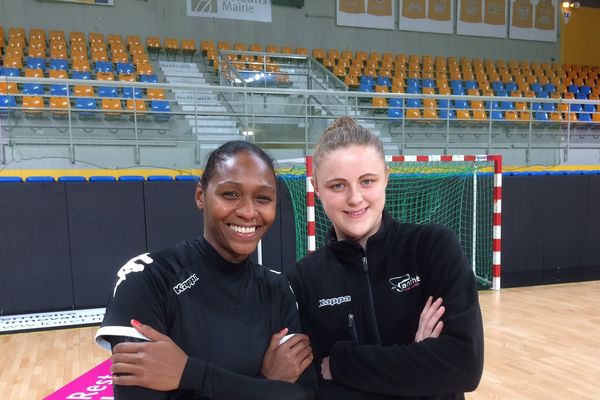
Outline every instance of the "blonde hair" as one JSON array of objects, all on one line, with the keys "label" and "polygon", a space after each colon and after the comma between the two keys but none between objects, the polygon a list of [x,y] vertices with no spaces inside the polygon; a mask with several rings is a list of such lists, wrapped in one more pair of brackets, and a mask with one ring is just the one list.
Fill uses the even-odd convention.
[{"label": "blonde hair", "polygon": [[317,170],[319,165],[328,154],[338,149],[348,147],[354,145],[373,147],[381,156],[383,161],[385,157],[383,144],[378,136],[377,136],[368,129],[360,125],[357,121],[352,118],[347,116],[343,116],[334,121],[323,133],[317,142],[313,152],[313,171]]}]

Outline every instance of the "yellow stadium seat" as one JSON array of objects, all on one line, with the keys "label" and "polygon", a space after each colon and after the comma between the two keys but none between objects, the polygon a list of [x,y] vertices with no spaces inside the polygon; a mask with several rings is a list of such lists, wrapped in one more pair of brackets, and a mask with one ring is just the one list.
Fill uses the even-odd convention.
[{"label": "yellow stadium seat", "polygon": [[0,95],[14,95],[19,93],[19,91],[16,83],[12,82],[10,82],[0,81]]},{"label": "yellow stadium seat", "polygon": [[138,99],[127,99],[126,106],[129,113],[130,111],[130,118],[133,119],[134,117],[134,109],[135,111],[135,117],[137,120],[141,120],[145,118],[145,114],[147,110],[147,107],[145,101]]},{"label": "yellow stadium seat", "polygon": [[24,113],[29,117],[40,117],[45,107],[43,98],[40,96],[23,96],[23,102],[22,104]]},{"label": "yellow stadium seat", "polygon": [[26,68],[25,71],[25,77],[32,78],[44,78],[44,74],[42,69],[36,68],[38,69],[34,69]]},{"label": "yellow stadium seat", "polygon": [[72,67],[73,71],[84,72],[88,72],[90,71],[90,67],[89,62],[87,58],[84,59],[74,60],[73,61]]},{"label": "yellow stadium seat", "polygon": [[323,62],[325,59],[325,50],[321,48],[314,48],[312,51],[312,57],[321,62]]},{"label": "yellow stadium seat", "polygon": [[270,45],[266,45],[265,50],[265,52],[270,53],[280,53],[281,48],[277,46],[272,44],[268,44]]},{"label": "yellow stadium seat", "polygon": [[68,109],[71,108],[67,97],[59,96],[54,96],[50,98],[49,109],[54,117],[65,118],[68,114]]},{"label": "yellow stadium seat", "polygon": [[221,41],[219,41],[217,45],[217,49],[220,50],[231,50],[231,46],[229,42]]},{"label": "yellow stadium seat", "polygon": [[154,70],[151,64],[143,64],[143,63],[137,65],[137,71],[138,75],[144,75],[153,74],[154,72]]},{"label": "yellow stadium seat", "polygon": [[110,119],[116,119],[120,118],[122,109],[121,101],[119,99],[111,98],[102,98],[101,104],[101,108],[105,113],[105,118]]},{"label": "yellow stadium seat", "polygon": [[101,44],[105,45],[106,43],[105,39],[104,34],[96,32],[90,32],[89,35],[89,41],[91,46],[95,45],[96,44]]},{"label": "yellow stadium seat", "polygon": [[473,119],[476,120],[486,120],[487,118],[486,112],[482,110],[473,110]]},{"label": "yellow stadium seat", "polygon": [[519,118],[521,121],[528,122],[531,120],[531,113],[528,111],[521,111],[519,114]]},{"label": "yellow stadium seat", "polygon": [[15,68],[21,69],[23,65],[22,62],[22,57],[20,57],[12,55],[8,55],[4,57],[4,64],[3,62],[4,67]]},{"label": "yellow stadium seat", "polygon": [[405,118],[410,119],[420,119],[421,117],[420,109],[416,108],[407,108],[405,111]]},{"label": "yellow stadium seat", "polygon": [[175,59],[180,49],[180,45],[178,40],[174,38],[165,38],[164,42],[164,46],[165,52],[167,55],[167,59],[169,59],[169,55],[173,55]]},{"label": "yellow stadium seat", "polygon": [[74,88],[74,93],[76,97],[93,97],[94,95],[94,91],[92,86],[88,85],[75,85]]},{"label": "yellow stadium seat", "polygon": [[517,112],[515,111],[506,111],[505,116],[506,120],[513,121],[518,121],[519,117]]},{"label": "yellow stadium seat", "polygon": [[386,98],[380,97],[375,97],[373,98],[372,99],[372,106],[375,112],[383,112],[387,111],[387,102]]},{"label": "yellow stadium seat", "polygon": [[51,70],[53,69],[49,70],[49,78],[56,79],[68,79],[68,76],[67,71],[63,70]]},{"label": "yellow stadium seat", "polygon": [[97,72],[96,74],[96,78],[97,80],[108,81],[114,81],[114,74],[111,72]]},{"label": "yellow stadium seat", "polygon": [[468,110],[464,109],[458,109],[455,111],[456,115],[456,119],[461,120],[470,120],[471,118]]},{"label": "yellow stadium seat", "polygon": [[163,89],[152,88],[148,88],[150,89],[147,89],[147,96],[149,99],[156,100],[164,100],[165,96],[165,93]]},{"label": "yellow stadium seat", "polygon": [[181,51],[184,58],[185,60],[185,56],[190,56],[189,60],[192,61],[193,57],[197,50],[195,42],[193,39],[182,39],[181,44]]},{"label": "yellow stadium seat", "polygon": [[[281,49],[281,53],[284,54],[294,54],[294,49],[291,47],[287,46],[283,46]],[[304,50],[309,51],[305,48],[297,48],[296,51],[302,51]],[[299,53],[297,54],[301,54],[303,53]],[[308,54],[303,54],[306,55]]]},{"label": "yellow stadium seat", "polygon": [[162,48],[162,46],[160,38],[155,36],[151,36],[146,38],[146,46],[148,53],[152,54],[156,54],[158,56],[159,53]]},{"label": "yellow stadium seat", "polygon": [[123,45],[125,44],[121,35],[117,34],[109,34],[108,33],[107,38],[108,45],[112,47],[114,45],[118,44]]}]

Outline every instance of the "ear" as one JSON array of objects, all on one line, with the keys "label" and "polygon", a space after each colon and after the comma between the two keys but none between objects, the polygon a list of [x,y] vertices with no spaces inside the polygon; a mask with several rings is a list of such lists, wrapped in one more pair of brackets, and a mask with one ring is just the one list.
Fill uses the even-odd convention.
[{"label": "ear", "polygon": [[195,199],[196,205],[199,210],[203,210],[205,204],[204,191],[202,187],[201,183],[198,183],[196,187],[195,194]]},{"label": "ear", "polygon": [[317,183],[313,175],[310,179],[311,184],[313,187],[314,192],[316,195],[316,196],[320,198],[320,195],[318,190]]}]

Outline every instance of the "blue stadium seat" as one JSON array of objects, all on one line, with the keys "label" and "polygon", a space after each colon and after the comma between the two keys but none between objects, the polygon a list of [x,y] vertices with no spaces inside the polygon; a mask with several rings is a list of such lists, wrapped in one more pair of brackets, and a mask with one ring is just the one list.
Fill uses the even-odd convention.
[{"label": "blue stadium seat", "polygon": [[466,100],[455,100],[454,102],[455,108],[460,109],[468,109],[469,107],[468,101]]},{"label": "blue stadium seat", "polygon": [[453,90],[464,89],[464,88],[463,84],[461,80],[451,80],[450,82],[450,86]]},{"label": "blue stadium seat", "polygon": [[517,83],[513,82],[506,82],[505,85],[505,90],[509,93],[517,90],[518,88],[518,87]]},{"label": "blue stadium seat", "polygon": [[530,86],[531,90],[536,93],[536,95],[542,91],[543,91],[543,88],[541,84],[537,82],[530,84]]},{"label": "blue stadium seat", "polygon": [[419,86],[419,80],[415,78],[409,78],[407,79],[406,80],[406,85],[409,89],[411,87],[418,88]]},{"label": "blue stadium seat", "polygon": [[0,183],[19,183],[23,182],[23,179],[21,177],[15,176],[0,176]]},{"label": "blue stadium seat", "polygon": [[548,84],[544,85],[544,91],[546,91],[548,93],[552,93],[556,91],[556,87],[555,85],[551,83],[546,83]]},{"label": "blue stadium seat", "polygon": [[542,104],[537,102],[533,103],[531,103],[531,111],[541,111],[542,109]]},{"label": "blue stadium seat", "polygon": [[504,85],[501,81],[495,81],[493,82],[492,83],[492,89],[496,92],[500,91],[504,91],[505,90]]},{"label": "blue stadium seat", "polygon": [[170,103],[168,101],[160,100],[152,100],[151,103],[151,109],[153,113],[158,113],[154,115],[154,120],[159,122],[166,121],[170,119],[170,114],[166,114],[171,111]]},{"label": "blue stadium seat", "polygon": [[79,117],[85,119],[94,118],[96,113],[92,111],[97,110],[97,106],[96,102],[94,98],[86,97],[80,97],[75,99],[75,109],[78,113]]},{"label": "blue stadium seat", "polygon": [[575,98],[581,100],[587,100],[588,96],[580,91],[580,92],[575,95]]},{"label": "blue stadium seat", "polygon": [[478,85],[477,81],[471,80],[466,80],[464,83],[465,88],[468,89],[478,89]]},{"label": "blue stadium seat", "polygon": [[118,179],[119,182],[141,182],[145,180],[143,176],[137,175],[122,175],[124,176],[120,176]]},{"label": "blue stadium seat", "polygon": [[172,181],[173,179],[171,176],[167,175],[151,175],[147,177],[147,181]]},{"label": "blue stadium seat", "polygon": [[67,96],[67,85],[54,84],[50,86],[50,95],[55,96]]},{"label": "blue stadium seat", "polygon": [[[8,108],[15,108],[17,107],[16,100],[14,96],[10,96],[0,95],[0,110],[4,111]],[[9,111],[12,112],[12,110]]]},{"label": "blue stadium seat", "polygon": [[[403,113],[401,108],[399,107],[393,106],[395,107],[389,107],[387,111],[388,118],[395,119],[400,119],[403,117]],[[402,100],[400,99],[390,99],[393,100]]]},{"label": "blue stadium seat", "polygon": [[131,74],[135,72],[135,68],[133,64],[129,63],[116,63],[116,68],[117,74]]},{"label": "blue stadium seat", "polygon": [[67,60],[57,59],[50,59],[49,62],[49,69],[56,70],[61,70],[68,71],[69,69]]},{"label": "blue stadium seat", "polygon": [[16,77],[20,76],[20,72],[18,68],[2,67],[4,68],[0,69],[0,76],[3,76]]},{"label": "blue stadium seat", "polygon": [[543,103],[542,106],[542,110],[544,111],[551,112],[555,112],[557,108],[555,103]]},{"label": "blue stadium seat", "polygon": [[388,100],[389,107],[403,108],[403,99],[399,98],[392,98]]},{"label": "blue stadium seat", "polygon": [[53,182],[55,181],[54,177],[50,176],[31,176],[26,178],[26,182],[35,183],[42,183]]},{"label": "blue stadium seat", "polygon": [[546,112],[542,111],[539,111],[535,113],[535,120],[538,121],[547,121],[549,120],[548,115]]},{"label": "blue stadium seat", "polygon": [[61,176],[58,178],[58,182],[85,182],[86,180],[84,176]]},{"label": "blue stadium seat", "polygon": [[579,87],[577,85],[573,84],[572,84],[567,87],[568,92],[576,94],[579,92]]},{"label": "blue stadium seat", "polygon": [[421,86],[425,88],[431,88],[435,87],[435,81],[432,79],[428,79],[426,78],[421,80]]},{"label": "blue stadium seat", "polygon": [[586,97],[590,94],[592,90],[590,86],[584,85],[579,88],[579,94],[582,94],[586,96]]},{"label": "blue stadium seat", "polygon": [[590,113],[580,112],[578,115],[578,121],[581,122],[592,122],[592,119]]},{"label": "blue stadium seat", "polygon": [[504,120],[504,112],[499,110],[493,110],[491,114],[491,118],[494,120]]},{"label": "blue stadium seat", "polygon": [[95,72],[114,72],[113,66],[112,62],[108,61],[97,61],[95,64]]},{"label": "blue stadium seat", "polygon": [[588,104],[590,103],[583,105],[583,111],[590,113],[594,113],[596,111],[595,106],[594,104]]},{"label": "blue stadium seat", "polygon": [[119,97],[118,92],[116,87],[113,87],[101,86],[99,87],[98,88],[98,97],[107,97],[114,98]]},{"label": "blue stadium seat", "polygon": [[144,74],[140,75],[140,82],[151,83],[158,83],[158,80],[157,75],[153,74]]},{"label": "blue stadium seat", "polygon": [[196,182],[200,180],[200,177],[196,175],[177,175],[175,178],[176,181],[192,181]]},{"label": "blue stadium seat", "polygon": [[376,81],[378,86],[384,86],[391,87],[391,82],[389,78],[388,77],[380,76],[378,78],[377,76],[377,81]]},{"label": "blue stadium seat", "polygon": [[455,119],[455,115],[454,110],[440,109],[439,111],[439,115],[440,119]]},{"label": "blue stadium seat", "polygon": [[128,99],[134,98],[139,99],[143,98],[143,92],[141,88],[124,87],[126,88],[122,88],[123,93],[122,97]]},{"label": "blue stadium seat", "polygon": [[43,95],[44,91],[43,87],[41,84],[37,83],[24,83],[23,86],[23,94],[28,95]]},{"label": "blue stadium seat", "polygon": [[115,182],[116,180],[116,178],[112,176],[90,176],[89,178],[89,182]]},{"label": "blue stadium seat", "polygon": [[44,70],[46,65],[45,60],[42,58],[27,57],[26,62],[27,68],[32,69],[40,69]]},{"label": "blue stadium seat", "polygon": [[89,80],[91,79],[91,75],[89,72],[85,71],[74,71],[72,74],[72,79],[85,80]]},{"label": "blue stadium seat", "polygon": [[570,106],[570,110],[571,112],[575,112],[580,113],[578,112],[582,111],[582,105],[580,104],[571,104]]}]

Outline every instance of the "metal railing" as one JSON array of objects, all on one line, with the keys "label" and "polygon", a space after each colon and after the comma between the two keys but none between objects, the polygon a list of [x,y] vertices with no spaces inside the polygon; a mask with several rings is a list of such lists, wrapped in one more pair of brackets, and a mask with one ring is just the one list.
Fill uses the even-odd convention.
[{"label": "metal railing", "polygon": [[[571,148],[600,149],[600,102],[589,100],[554,99],[515,97],[430,95],[420,94],[374,93],[344,91],[212,85],[153,83],[11,77],[0,77],[0,81],[20,85],[31,82],[43,86],[43,108],[28,108],[23,105],[24,92],[20,89],[13,95],[1,94],[15,98],[15,106],[0,106],[0,162],[5,162],[5,146],[23,143],[68,145],[74,162],[74,146],[105,144],[134,146],[139,163],[139,146],[170,146],[181,142],[202,143],[202,134],[189,135],[179,122],[192,115],[196,121],[220,117],[230,117],[256,132],[257,126],[261,126],[264,134],[251,139],[266,146],[294,146],[306,152],[327,123],[338,115],[351,115],[375,125],[380,131],[385,143],[395,146],[400,153],[411,147],[438,148],[450,153],[452,148],[483,147],[489,152],[506,148],[523,148],[528,152],[537,148],[563,149],[566,159]],[[163,100],[172,106],[169,111],[152,111],[147,103],[145,112],[137,109],[103,110],[100,106],[94,110],[82,110],[75,107],[74,88],[77,84],[94,87],[94,96],[87,98],[99,103],[108,98],[97,96],[97,87],[129,88],[133,91],[153,89],[193,91],[194,95],[194,112],[184,111],[168,96]],[[200,92],[211,92],[227,99],[228,105],[224,111],[199,111],[205,101],[195,97]],[[50,85],[66,85],[67,109],[49,108],[51,96],[48,89]],[[296,130],[302,130],[302,136],[285,138],[278,130],[283,123]],[[502,110],[502,102],[523,103],[523,110]],[[123,102],[127,101],[148,103],[152,101],[145,97],[126,99],[120,96],[110,98]],[[482,102],[485,106],[474,116],[472,102]],[[282,123],[272,132],[268,130],[274,120]],[[33,129],[45,128],[44,135],[31,134]],[[122,137],[107,135],[105,131],[123,133]],[[507,119],[507,112],[517,114],[517,118]],[[458,115],[465,110],[470,118],[462,118]],[[386,104],[378,106],[382,98]]]}]

